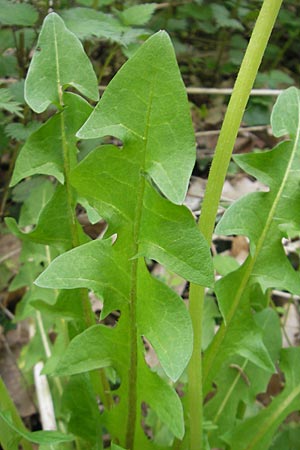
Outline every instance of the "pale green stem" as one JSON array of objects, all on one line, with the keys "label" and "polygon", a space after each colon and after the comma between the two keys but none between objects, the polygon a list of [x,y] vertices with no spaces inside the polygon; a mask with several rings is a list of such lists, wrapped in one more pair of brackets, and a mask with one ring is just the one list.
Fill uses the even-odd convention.
[{"label": "pale green stem", "polygon": [[[128,413],[126,429],[125,448],[132,450],[139,450],[138,445],[135,441],[136,427],[138,426],[137,419],[137,391],[138,359],[138,347],[137,320],[136,316],[137,312],[137,297],[138,269],[139,259],[135,258],[132,262],[131,269],[131,285],[129,307],[129,333],[130,359],[128,371],[128,396],[127,400],[128,408]],[[141,162],[140,174],[137,193],[133,234],[133,239],[132,254],[135,255],[139,253],[140,230],[142,217],[143,202],[146,185],[145,172],[149,124],[149,120],[152,106],[153,90],[151,86],[150,104],[148,111],[144,139],[143,159]]]},{"label": "pale green stem", "polygon": [[215,416],[212,423],[217,424],[221,415],[229,400],[237,384],[241,377],[243,372],[247,365],[248,361],[249,360],[245,360],[243,365],[237,373],[237,374],[221,403]]},{"label": "pale green stem", "polygon": [[[129,331],[130,337],[130,358],[128,376],[128,414],[126,432],[126,439],[125,444],[126,448],[133,450],[135,449],[135,438],[137,411],[137,391],[138,349],[136,317],[137,301],[138,262],[138,257],[132,260],[131,273],[131,287],[129,309],[129,319],[130,327]],[[141,173],[137,198],[134,231],[133,254],[138,254],[138,246],[141,221],[141,215],[145,186],[145,178],[143,173]]]},{"label": "pale green stem", "polygon": [[[246,106],[268,41],[281,5],[283,0],[264,0],[263,4],[256,23],[241,66],[227,110],[218,141],[206,189],[199,222],[199,228],[210,246],[218,207],[227,170],[238,131],[243,115]],[[189,364],[188,371],[189,382],[188,387],[190,434],[190,445],[189,450],[201,450],[203,446],[203,409],[202,386],[202,364],[201,359],[202,323],[205,288],[191,283],[190,294],[190,311],[192,319],[194,335],[194,345],[192,357]]]}]

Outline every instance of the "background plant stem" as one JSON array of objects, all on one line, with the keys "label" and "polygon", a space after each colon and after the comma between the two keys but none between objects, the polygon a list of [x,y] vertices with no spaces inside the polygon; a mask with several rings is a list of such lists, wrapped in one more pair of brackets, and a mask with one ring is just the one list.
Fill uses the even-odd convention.
[{"label": "background plant stem", "polygon": [[[199,228],[210,246],[212,237],[219,202],[234,144],[243,115],[266,47],[283,0],[264,0],[243,60],[226,113],[218,141],[209,176],[199,222]],[[188,376],[189,380],[188,387],[190,434],[190,450],[201,450],[203,446],[203,414],[201,350],[202,344],[202,323],[205,288],[191,283],[190,292],[190,312],[193,324],[194,338],[193,352],[188,369]]]},{"label": "background plant stem", "polygon": [[[68,208],[67,214],[69,215],[70,221],[70,232],[72,239],[72,247],[75,248],[80,245],[80,241],[76,221],[76,214],[75,209],[76,205],[74,202],[70,180],[71,163],[70,152],[65,131],[64,115],[61,113],[61,130],[64,164],[64,171],[65,185],[67,194]],[[105,408],[109,410],[112,406],[113,402],[110,392],[109,382],[108,381],[105,374],[104,369],[99,369],[99,371],[94,371],[90,372],[90,377],[95,393],[100,396],[101,399]],[[87,289],[80,289],[85,326],[87,328],[95,324],[94,316],[89,299]],[[60,103],[63,107],[63,101],[60,94]]]}]

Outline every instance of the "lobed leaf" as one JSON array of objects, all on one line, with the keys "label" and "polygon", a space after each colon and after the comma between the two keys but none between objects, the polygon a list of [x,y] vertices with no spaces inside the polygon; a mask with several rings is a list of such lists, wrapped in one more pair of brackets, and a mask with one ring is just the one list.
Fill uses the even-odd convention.
[{"label": "lobed leaf", "polygon": [[[226,212],[216,228],[216,232],[222,234],[241,234],[249,237],[250,243],[250,253],[244,264],[236,271],[222,278],[216,285],[216,291],[220,308],[225,322],[220,329],[205,355],[205,372],[207,376],[212,366],[216,371],[225,360],[222,356],[225,342],[232,341],[232,347],[241,355],[247,347],[250,351],[248,358],[254,362],[258,363],[258,348],[254,349],[245,328],[240,330],[239,343],[243,342],[244,348],[237,349],[234,343],[234,336],[233,329],[238,325],[239,315],[244,314],[250,316],[251,296],[257,283],[264,293],[269,288],[287,290],[294,294],[300,295],[300,281],[299,272],[295,271],[286,256],[282,243],[282,239],[289,229],[300,230],[300,212],[298,207],[300,200],[299,176],[300,150],[300,92],[292,88],[282,93],[275,105],[272,115],[272,124],[277,135],[287,132],[291,133],[291,140],[280,143],[276,148],[269,152],[240,155],[235,156],[235,161],[247,172],[269,186],[269,192],[261,192],[250,194],[234,203]],[[261,340],[260,347],[260,355],[265,354],[264,358],[266,362],[266,350]],[[259,365],[263,368],[262,359]],[[220,360],[216,366],[216,359]]]},{"label": "lobed leaf", "polygon": [[[110,144],[97,148],[86,157],[71,173],[71,182],[77,190],[109,225],[107,236],[117,233],[115,243],[110,239],[97,240],[71,250],[57,258],[35,282],[41,287],[70,289],[86,287],[95,291],[104,301],[102,318],[115,309],[120,310],[121,316],[116,327],[110,329],[101,325],[90,328],[73,339],[56,368],[56,373],[68,375],[111,366],[116,370],[121,380],[121,385],[117,392],[120,402],[105,414],[105,423],[112,437],[118,436],[122,445],[125,441],[123,418],[131,407],[126,400],[129,388],[128,370],[135,353],[137,360],[136,400],[137,424],[141,422],[141,403],[146,402],[175,436],[182,439],[184,431],[182,405],[174,389],[149,369],[143,358],[142,335],[151,343],[165,372],[171,380],[177,380],[188,363],[192,349],[192,330],[190,318],[182,299],[148,273],[144,258],[154,258],[190,280],[209,285],[213,282],[213,270],[208,245],[198,230],[192,215],[185,207],[174,203],[181,203],[185,195],[195,157],[194,138],[186,96],[170,41],[166,34],[160,32],[148,40],[124,66],[111,82],[93,113],[78,133],[79,138],[94,138],[110,135],[123,139],[122,150]],[[145,437],[141,427],[137,425],[136,436],[138,446],[145,449],[153,446]],[[130,348],[129,335],[136,334],[137,348]],[[189,248],[192,241],[193,251]],[[153,397],[153,388],[157,394]]]},{"label": "lobed leaf", "polygon": [[65,107],[63,111],[58,113],[53,116],[35,132],[31,134],[22,148],[16,161],[12,178],[10,184],[12,186],[16,185],[23,178],[37,174],[42,174],[54,176],[59,182],[63,183],[64,179],[64,151],[62,135],[64,134],[72,155],[72,165],[75,164],[77,151],[76,144],[77,140],[75,134],[78,129],[84,122],[91,112],[92,108],[87,102],[77,95],[70,93],[64,93],[63,98]]},{"label": "lobed leaf", "polygon": [[[72,237],[70,230],[72,223],[70,215],[66,213],[69,208],[67,193],[64,186],[59,186],[51,198],[40,213],[36,226],[31,232],[23,232],[18,226],[14,218],[6,218],[5,221],[10,231],[24,241],[29,241],[52,246],[63,251],[72,248]],[[77,225],[78,235],[81,243],[84,243],[88,241],[87,237],[83,232],[78,222]]]},{"label": "lobed leaf", "polygon": [[3,109],[7,111],[12,114],[16,114],[18,117],[23,118],[22,109],[22,105],[14,100],[9,90],[1,87],[0,92],[0,109]]},{"label": "lobed leaf", "polygon": [[76,135],[85,139],[111,135],[131,143],[135,140],[141,145],[145,146],[145,170],[151,177],[163,193],[174,203],[182,203],[186,192],[190,174],[194,164],[195,156],[195,147],[193,131],[184,86],[176,62],[174,51],[168,35],[164,32],[160,32],[150,38],[146,42],[120,70],[110,83],[89,119]]},{"label": "lobed leaf", "polygon": [[[221,437],[223,435],[236,427],[240,423],[239,416],[239,408],[242,402],[245,407],[249,406],[251,410],[253,404],[256,400],[257,395],[266,391],[270,379],[270,375],[269,371],[259,368],[248,360],[237,355],[232,355],[228,363],[214,378],[215,388],[215,396],[205,404],[204,412],[206,420],[210,420],[213,425],[218,427],[218,431],[213,433],[209,433],[209,440],[212,447],[222,447],[223,443]],[[255,322],[263,332],[263,341],[274,363],[278,360],[282,342],[280,323],[277,313],[271,309],[267,308],[255,315]]]},{"label": "lobed leaf", "polygon": [[85,96],[93,100],[98,100],[98,93],[97,80],[90,61],[85,53],[81,44],[74,34],[69,31],[65,26],[61,18],[55,13],[50,13],[45,19],[39,37],[36,50],[29,68],[25,84],[25,97],[26,101],[35,112],[40,113],[47,109],[50,104],[61,105],[63,88],[67,86],[72,86]]},{"label": "lobed leaf", "polygon": [[275,398],[274,398],[269,406],[263,409],[256,415],[245,420],[230,433],[224,436],[224,440],[228,443],[236,450],[263,450],[270,447],[273,435],[279,426],[290,413],[299,409],[300,395],[300,365],[299,367],[300,355],[299,348],[282,349],[281,358],[281,368],[285,376],[285,389]]}]

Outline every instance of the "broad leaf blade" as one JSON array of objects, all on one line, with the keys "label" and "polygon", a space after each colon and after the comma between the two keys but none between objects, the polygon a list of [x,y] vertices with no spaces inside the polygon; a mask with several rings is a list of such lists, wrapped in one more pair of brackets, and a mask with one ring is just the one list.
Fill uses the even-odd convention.
[{"label": "broad leaf blade", "polygon": [[77,134],[82,138],[94,138],[107,135],[112,135],[126,141],[136,138],[147,146],[145,166],[146,170],[165,195],[173,202],[182,203],[187,189],[188,177],[194,164],[195,156],[195,148],[194,137],[186,95],[176,62],[174,52],[169,38],[165,32],[159,32],[148,40],[122,68],[110,83],[99,103],[89,119]]},{"label": "broad leaf blade", "polygon": [[45,19],[40,33],[36,51],[35,52],[29,69],[25,83],[25,98],[30,107],[36,112],[41,113],[51,104],[62,105],[62,94],[63,88],[69,85],[77,89],[80,93],[93,100],[98,100],[98,95],[97,80],[90,61],[84,51],[80,42],[65,26],[61,18],[56,13],[51,13]]},{"label": "broad leaf blade", "polygon": [[[110,84],[95,110],[77,136],[87,138],[112,134],[124,140],[122,150],[112,145],[96,148],[71,172],[71,182],[78,192],[109,224],[107,236],[117,233],[115,243],[109,239],[97,240],[72,250],[57,258],[37,280],[39,286],[68,289],[88,287],[104,299],[102,318],[115,309],[120,310],[121,316],[116,327],[112,330],[99,326],[91,328],[74,339],[56,369],[59,374],[79,373],[101,367],[112,366],[117,372],[121,380],[118,405],[106,414],[105,422],[112,437],[118,436],[122,446],[126,440],[122,419],[136,402],[137,448],[149,448],[154,445],[147,443],[141,425],[141,402],[146,402],[176,437],[182,438],[184,432],[182,406],[176,392],[146,366],[143,353],[142,336],[150,341],[165,372],[171,380],[177,380],[188,363],[192,348],[192,330],[190,318],[182,300],[166,286],[151,277],[146,268],[144,257],[154,257],[172,270],[205,285],[212,285],[213,271],[209,248],[196,226],[194,218],[185,207],[172,204],[170,200],[178,204],[183,200],[194,161],[194,138],[185,91],[169,39],[165,33],[159,33],[147,41],[137,53],[123,67]],[[154,181],[169,199],[164,199],[157,190]],[[154,401],[151,386],[160,394]],[[162,236],[154,232],[157,227],[162,229]],[[129,377],[132,372],[135,386]],[[189,247],[192,241],[194,246],[192,252]],[[103,343],[99,354],[99,342]]]},{"label": "broad leaf blade", "polygon": [[[6,218],[6,224],[15,235],[25,241],[29,241],[52,246],[60,250],[64,251],[72,248],[72,237],[70,230],[72,224],[71,219],[69,214],[66,214],[69,208],[66,190],[64,186],[59,186],[52,197],[42,210],[37,222],[36,226],[32,231],[27,233],[20,230],[14,218]],[[77,224],[78,236],[80,242],[83,243],[88,241],[87,237],[83,232],[78,222]]]},{"label": "broad leaf blade", "polygon": [[300,367],[299,363],[300,359],[300,353],[299,348],[289,348],[282,350],[281,363],[281,367],[285,375],[286,382],[284,390],[274,399],[268,407],[260,411],[257,415],[246,420],[238,426],[235,429],[227,438],[226,434],[223,439],[230,443],[232,448],[236,450],[262,450],[269,448],[274,434],[279,426],[290,413],[299,409],[300,395]]},{"label": "broad leaf blade", "polygon": [[[270,288],[286,290],[299,295],[300,291],[300,274],[294,270],[287,258],[282,243],[282,239],[290,229],[300,230],[300,191],[299,187],[300,177],[299,167],[300,159],[300,96],[298,90],[289,89],[277,99],[272,116],[272,123],[278,135],[289,131],[291,135],[291,141],[280,143],[276,148],[269,152],[241,155],[235,156],[235,161],[246,171],[269,186],[269,192],[262,192],[250,194],[234,203],[226,212],[216,228],[216,232],[222,234],[240,234],[250,237],[250,254],[241,268],[222,278],[216,285],[216,291],[220,308],[227,326],[223,325],[205,354],[205,372],[208,376],[211,367],[217,368],[215,362],[222,355],[227,335],[232,334],[233,323],[238,322],[238,315],[242,313],[251,315],[251,294],[258,283],[263,292]],[[238,339],[241,343],[246,338],[248,348],[252,355],[247,356],[254,362],[255,357],[245,330],[241,329]]]}]

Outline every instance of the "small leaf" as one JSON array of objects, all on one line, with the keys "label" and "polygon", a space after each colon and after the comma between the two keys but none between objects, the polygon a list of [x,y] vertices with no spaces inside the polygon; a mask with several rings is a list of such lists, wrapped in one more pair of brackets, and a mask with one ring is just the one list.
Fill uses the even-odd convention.
[{"label": "small leaf", "polygon": [[8,89],[1,88],[0,91],[0,109],[3,109],[7,111],[12,114],[16,114],[17,116],[21,118],[23,117],[22,110],[22,106],[17,102],[12,99],[12,95]]},{"label": "small leaf", "polygon": [[111,449],[112,450],[127,450],[125,449],[124,448],[117,445],[113,443],[112,442]]},{"label": "small leaf", "polygon": [[272,130],[275,136],[278,137],[285,135],[289,135],[294,139],[299,133],[299,126],[300,128],[298,117],[299,119],[300,103],[300,94],[299,90],[294,87],[290,87],[283,92],[278,98],[275,104],[272,112],[271,119]]},{"label": "small leaf", "polygon": [[115,18],[112,15],[108,14],[88,8],[76,7],[78,8],[72,8],[65,10],[60,13],[68,28],[81,39],[85,39],[93,37],[104,38],[118,43],[122,45],[122,38],[125,27]]},{"label": "small leaf", "polygon": [[29,26],[29,27],[34,25],[38,18],[38,12],[31,4],[25,3],[15,3],[11,1],[5,0],[0,0],[0,23],[6,25]]},{"label": "small leaf", "polygon": [[97,80],[90,61],[85,53],[81,44],[74,34],[67,30],[61,18],[56,13],[50,13],[45,19],[40,33],[37,45],[27,76],[25,83],[25,98],[30,107],[36,112],[40,113],[47,109],[50,104],[62,105],[62,96],[63,88],[71,86],[77,89],[80,93],[93,100],[98,100],[98,95]]},{"label": "small leaf", "polygon": [[127,8],[122,11],[119,16],[124,24],[128,26],[135,25],[144,25],[149,21],[153,14],[156,8],[156,3],[145,3],[147,4],[135,5]]},{"label": "small leaf", "polygon": [[[110,239],[106,240],[96,240],[69,251],[55,259],[52,263],[36,280],[35,284],[42,287],[50,288],[71,289],[83,287],[87,287],[95,291],[100,297],[104,297],[109,305],[106,307],[109,312],[115,309],[120,309],[122,305],[127,303],[129,288],[129,276],[122,266],[120,259],[115,257],[115,246],[113,247]],[[101,266],[101,272],[98,271]]]},{"label": "small leaf", "polygon": [[[14,234],[24,241],[29,241],[52,246],[61,250],[67,250],[73,247],[72,238],[70,231],[72,223],[71,220],[70,215],[66,214],[69,208],[67,192],[64,186],[59,186],[56,190],[39,215],[36,226],[31,232],[24,232],[20,230],[14,218],[6,218],[6,224]],[[83,232],[78,222],[77,224],[78,236],[81,243],[87,242],[88,238]]]},{"label": "small leaf", "polygon": [[68,422],[68,430],[78,436],[85,440],[90,444],[98,442],[102,439],[101,432],[101,417],[98,405],[90,381],[89,377],[86,373],[85,375],[75,376],[71,377],[69,382],[65,388],[62,399],[62,409],[70,418]]},{"label": "small leaf", "polygon": [[299,409],[300,393],[300,363],[300,353],[299,348],[282,349],[281,358],[281,368],[285,376],[285,388],[279,395],[274,398],[269,406],[263,409],[256,415],[245,420],[232,431],[224,436],[224,440],[228,443],[236,450],[260,450],[269,448],[274,434],[279,426],[290,413]]},{"label": "small leaf", "polygon": [[26,200],[22,205],[18,223],[19,227],[24,227],[32,225],[37,223],[40,214],[42,210],[48,202],[52,196],[54,192],[55,188],[53,184],[47,179],[41,180],[41,183],[29,192],[29,195]]},{"label": "small leaf", "polygon": [[64,178],[64,151],[62,141],[62,135],[64,132],[73,157],[71,162],[75,165],[77,151],[76,144],[77,140],[74,135],[76,131],[88,117],[92,109],[88,103],[77,95],[70,93],[65,93],[63,97],[65,106],[63,111],[54,115],[36,131],[32,133],[18,155],[10,185],[13,186],[26,177],[37,174],[51,175],[55,177],[63,184]]},{"label": "small leaf", "polygon": [[25,125],[21,123],[11,123],[6,125],[5,128],[5,132],[7,136],[18,141],[25,141],[31,134],[39,129],[41,125],[41,123],[36,121],[32,121],[27,125]]},{"label": "small leaf", "polygon": [[25,427],[20,417],[16,407],[13,402],[9,393],[1,377],[0,378],[0,413],[6,411],[7,415],[9,415],[10,421],[9,425],[6,420],[0,416],[0,440],[1,444],[5,450],[19,450],[19,444],[21,444],[24,450],[33,450],[32,445],[26,440],[22,439],[19,433],[11,428],[10,424],[12,422],[17,428],[17,430],[21,429],[26,431]]},{"label": "small leaf", "polygon": [[[212,399],[205,403],[205,417],[218,427],[218,432],[210,434],[209,439],[211,447],[223,448],[223,443],[220,438],[224,433],[235,429],[240,422],[238,418],[238,408],[241,402],[251,408],[258,394],[266,391],[268,385],[270,380],[270,375],[269,371],[259,368],[248,360],[237,355],[233,354],[229,361],[223,366],[214,379],[216,387],[216,392]],[[281,331],[279,319],[277,313],[273,310],[268,308],[255,315],[256,324],[260,326],[263,331],[263,341],[275,364],[278,360],[281,347]]]},{"label": "small leaf", "polygon": [[20,428],[15,425],[12,421],[10,412],[4,411],[0,411],[0,416],[10,428],[16,432],[22,437],[26,439],[27,441],[35,443],[41,445],[45,444],[49,444],[53,445],[65,442],[69,442],[74,440],[74,437],[57,431],[39,431],[31,432]]}]

